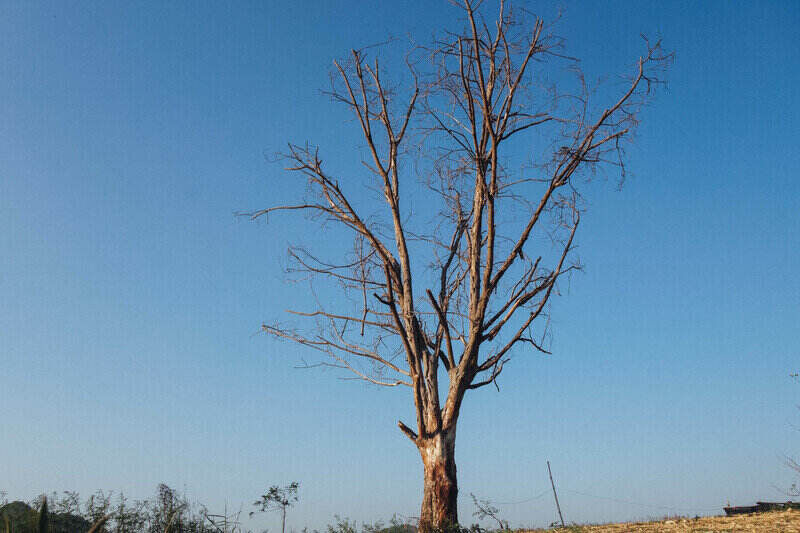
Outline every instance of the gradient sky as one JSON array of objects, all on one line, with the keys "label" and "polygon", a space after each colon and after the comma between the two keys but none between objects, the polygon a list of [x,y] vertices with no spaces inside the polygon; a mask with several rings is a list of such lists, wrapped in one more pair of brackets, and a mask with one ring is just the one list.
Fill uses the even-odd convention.
[{"label": "gradient sky", "polygon": [[[293,368],[309,353],[257,334],[261,322],[280,316],[288,301],[306,303],[304,287],[284,283],[285,244],[309,229],[298,218],[255,225],[233,214],[267,206],[284,190],[285,174],[265,157],[293,141],[318,143],[326,153],[350,154],[354,124],[322,94],[333,59],[392,34],[426,40],[435,29],[459,27],[457,10],[444,1],[191,3],[7,1],[0,3],[0,487],[13,498],[30,499],[45,491],[111,489],[142,499],[162,481],[217,510],[249,504],[270,485],[299,480],[301,501],[288,520],[290,526],[321,528],[337,513],[364,522],[418,514],[422,475],[418,453],[396,428],[397,418],[410,419],[410,394],[337,379],[337,372]],[[470,493],[497,501],[510,524],[545,526],[557,518],[544,461],[551,460],[566,521],[611,521],[668,514],[719,514],[722,504],[778,499],[796,477],[785,465],[783,455],[800,455],[800,385],[788,376],[798,369],[800,191],[798,2],[587,2],[568,6],[556,28],[589,76],[625,74],[643,49],[639,34],[660,35],[676,55],[667,90],[647,109],[628,161],[631,175],[620,192],[612,182],[593,182],[577,243],[586,269],[553,304],[553,356],[519,355],[503,373],[500,394],[488,386],[466,397],[457,447],[461,522],[472,522]],[[559,5],[531,2],[530,9],[552,19]],[[247,523],[276,529],[276,516]],[[339,163],[357,165],[357,159],[338,155]]]}]

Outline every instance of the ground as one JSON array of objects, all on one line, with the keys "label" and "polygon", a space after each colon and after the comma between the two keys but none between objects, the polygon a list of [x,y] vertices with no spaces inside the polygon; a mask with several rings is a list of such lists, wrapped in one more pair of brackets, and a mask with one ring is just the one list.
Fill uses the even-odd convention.
[{"label": "ground", "polygon": [[763,513],[757,513],[730,517],[676,518],[671,518],[655,522],[623,523],[585,526],[575,526],[545,530],[529,530],[525,533],[545,532],[556,533],[654,533],[669,532],[718,533],[725,532],[770,533],[800,533],[800,510],[788,510]]}]

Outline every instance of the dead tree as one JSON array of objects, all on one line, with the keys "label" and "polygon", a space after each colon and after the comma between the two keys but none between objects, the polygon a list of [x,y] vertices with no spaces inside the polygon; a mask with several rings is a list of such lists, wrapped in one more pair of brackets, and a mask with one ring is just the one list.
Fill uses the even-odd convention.
[{"label": "dead tree", "polygon": [[[398,420],[399,429],[420,450],[425,478],[419,525],[425,530],[457,524],[456,426],[466,392],[496,383],[511,357],[529,348],[546,354],[548,299],[558,292],[558,281],[579,267],[573,249],[582,207],[579,189],[587,170],[610,169],[624,173],[622,148],[672,55],[645,39],[646,49],[605,109],[595,111],[575,60],[564,55],[561,43],[538,17],[512,10],[500,3],[497,19],[487,24],[472,0],[463,0],[464,27],[407,56],[408,88],[388,83],[375,53],[355,50],[347,61],[334,61],[332,98],[350,109],[364,142],[366,157],[354,146],[354,174],[367,174],[367,185],[380,193],[373,212],[358,205],[352,175],[335,175],[325,166],[318,147],[289,144],[287,171],[306,183],[307,197],[295,204],[273,206],[248,214],[255,219],[285,211],[299,211],[355,244],[338,258],[321,257],[306,247],[290,246],[291,272],[300,272],[340,287],[342,299],[316,303],[316,308],[290,311],[298,320],[298,326],[263,324],[264,332],[324,353],[322,364],[343,368],[366,382],[385,387],[408,387],[416,412],[414,427]],[[439,211],[433,218],[411,213],[411,200],[420,201],[422,191],[427,208],[435,197]],[[577,90],[564,92],[559,85],[568,73]]]}]

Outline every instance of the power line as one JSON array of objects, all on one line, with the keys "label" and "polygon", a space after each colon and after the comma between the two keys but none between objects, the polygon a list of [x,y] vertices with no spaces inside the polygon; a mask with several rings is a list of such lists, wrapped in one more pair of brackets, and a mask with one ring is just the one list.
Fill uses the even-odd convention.
[{"label": "power line", "polygon": [[521,500],[516,501],[504,502],[491,502],[499,505],[514,505],[518,504],[525,503],[539,499],[548,493],[550,489],[545,489],[545,490],[533,497]]},{"label": "power line", "polygon": [[[562,491],[586,497],[614,502],[629,505],[633,505],[673,511],[708,511],[719,510],[722,506],[708,507],[675,507],[671,506],[640,502],[629,500],[604,496],[600,496],[585,492],[562,488]],[[545,489],[531,497],[519,500],[496,502],[490,502],[496,505],[516,505],[535,501],[540,499],[550,492],[550,489]]]},{"label": "power line", "polygon": [[701,507],[676,507],[638,502],[603,496],[599,496],[589,493],[562,488],[561,490],[571,493],[593,498],[617,502],[625,504],[642,506],[675,511],[703,511],[716,510],[720,509],[720,506],[710,507],[705,508]]}]

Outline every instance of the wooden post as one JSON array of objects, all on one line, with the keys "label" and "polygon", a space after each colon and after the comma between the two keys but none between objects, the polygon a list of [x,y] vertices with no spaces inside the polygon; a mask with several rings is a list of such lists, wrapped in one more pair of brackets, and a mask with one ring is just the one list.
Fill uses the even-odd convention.
[{"label": "wooden post", "polygon": [[560,507],[556,491],[554,484],[551,470],[549,460],[547,462],[548,471],[554,495],[555,501],[560,519],[561,521],[562,527],[565,527],[564,519],[563,518]]}]

